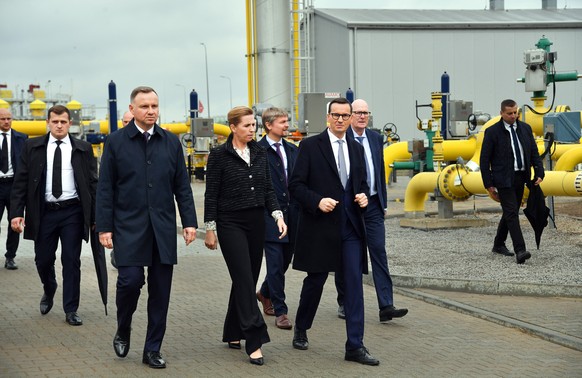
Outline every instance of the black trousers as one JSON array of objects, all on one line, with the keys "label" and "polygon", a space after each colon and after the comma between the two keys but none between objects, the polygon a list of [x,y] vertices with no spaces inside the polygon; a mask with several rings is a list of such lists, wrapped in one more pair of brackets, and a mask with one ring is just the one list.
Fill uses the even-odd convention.
[{"label": "black trousers", "polygon": [[12,186],[12,181],[0,181],[0,220],[2,219],[5,209],[6,209],[8,225],[6,235],[6,250],[5,257],[11,259],[15,258],[16,254],[19,244],[19,233],[13,231],[10,225],[10,215],[8,212],[10,208],[10,194]]},{"label": "black trousers", "polygon": [[519,222],[519,210],[523,196],[524,188],[528,175],[523,171],[515,171],[514,186],[507,188],[497,188],[502,209],[502,217],[499,223],[496,236],[494,242],[494,246],[500,246],[504,245],[509,232],[513,243],[514,252],[526,251],[526,248]]},{"label": "black trousers", "polygon": [[230,295],[223,333],[223,342],[246,340],[245,347],[246,351],[249,355],[270,340],[265,323],[258,305],[255,292],[262,262],[265,233],[264,208],[254,208],[240,211],[219,213],[217,223],[217,234],[223,256],[227,265],[232,282]]},{"label": "black trousers", "polygon": [[63,283],[63,308],[65,313],[77,311],[80,297],[81,263],[80,258],[84,229],[83,211],[80,202],[79,204],[56,210],[46,210],[41,219],[39,230],[34,246],[36,267],[46,295],[51,297],[55,294],[57,287],[55,268],[56,252],[59,240],[61,244],[61,256]]}]

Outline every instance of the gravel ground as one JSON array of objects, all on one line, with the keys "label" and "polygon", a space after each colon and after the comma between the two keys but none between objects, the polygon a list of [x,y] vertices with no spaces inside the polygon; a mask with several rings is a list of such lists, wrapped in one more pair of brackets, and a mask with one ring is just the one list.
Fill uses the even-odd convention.
[{"label": "gravel ground", "polygon": [[[556,229],[550,225],[544,230],[539,250],[536,249],[533,230],[523,215],[520,216],[522,229],[528,250],[533,256],[523,265],[516,264],[515,257],[508,257],[495,254],[491,250],[498,222],[501,216],[501,212],[478,212],[470,216],[491,220],[488,227],[428,231],[399,227],[399,217],[387,219],[385,223],[387,234],[386,244],[391,274],[398,275],[481,280],[503,282],[532,283],[570,285],[582,285],[582,200],[556,205]],[[512,250],[511,239],[508,237],[507,247]]]}]

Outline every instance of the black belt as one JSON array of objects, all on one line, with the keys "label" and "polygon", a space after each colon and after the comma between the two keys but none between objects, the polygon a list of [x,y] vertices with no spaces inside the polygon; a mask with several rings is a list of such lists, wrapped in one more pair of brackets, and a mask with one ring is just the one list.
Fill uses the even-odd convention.
[{"label": "black belt", "polygon": [[76,198],[68,200],[55,202],[45,202],[46,208],[49,210],[57,210],[68,207],[73,206],[80,204],[80,200],[77,198]]},{"label": "black belt", "polygon": [[15,177],[11,176],[9,177],[0,177],[0,183],[6,183],[13,182],[14,178]]}]

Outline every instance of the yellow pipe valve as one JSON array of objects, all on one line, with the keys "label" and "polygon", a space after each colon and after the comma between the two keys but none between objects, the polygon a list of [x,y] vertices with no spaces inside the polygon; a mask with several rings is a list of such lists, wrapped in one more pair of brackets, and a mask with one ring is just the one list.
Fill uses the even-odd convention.
[{"label": "yellow pipe valve", "polygon": [[438,178],[438,187],[440,192],[446,199],[454,201],[463,201],[468,199],[471,195],[462,184],[463,177],[467,175],[470,172],[465,167],[457,164],[458,165],[449,165],[442,171]]}]

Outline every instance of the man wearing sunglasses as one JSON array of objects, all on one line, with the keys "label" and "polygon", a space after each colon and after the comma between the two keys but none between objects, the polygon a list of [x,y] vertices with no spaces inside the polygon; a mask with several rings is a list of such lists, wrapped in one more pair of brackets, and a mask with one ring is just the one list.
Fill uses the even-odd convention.
[{"label": "man wearing sunglasses", "polygon": [[298,224],[293,268],[308,273],[303,283],[296,319],[293,347],[300,350],[308,349],[307,331],[313,324],[328,273],[342,271],[344,278],[344,305],[346,317],[347,340],[345,344],[345,360],[370,365],[378,365],[379,361],[370,355],[363,343],[364,327],[364,311],[362,274],[367,272],[366,244],[363,217],[368,201],[369,190],[366,180],[364,148],[354,140],[345,137],[352,115],[352,105],[344,98],[338,98],[331,101],[328,108],[328,128],[318,135],[304,139],[301,143],[289,185],[290,194],[301,206]]}]

